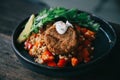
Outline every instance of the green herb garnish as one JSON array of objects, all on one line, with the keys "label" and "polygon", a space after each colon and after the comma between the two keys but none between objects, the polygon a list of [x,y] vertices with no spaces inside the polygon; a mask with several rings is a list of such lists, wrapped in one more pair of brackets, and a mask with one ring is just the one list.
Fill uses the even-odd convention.
[{"label": "green herb garnish", "polygon": [[92,31],[96,31],[94,32],[98,31],[98,30],[100,26],[99,24],[94,22],[95,21],[91,19],[89,14],[81,12],[80,14],[77,9],[67,9],[59,7],[56,8],[54,8],[46,9],[39,13],[35,19],[34,20],[31,31],[36,33],[40,30],[39,29],[43,27],[43,25],[44,25],[50,22],[53,22],[57,19],[61,17],[64,19],[70,21],[68,22],[79,24],[81,26],[86,27],[92,30]]}]

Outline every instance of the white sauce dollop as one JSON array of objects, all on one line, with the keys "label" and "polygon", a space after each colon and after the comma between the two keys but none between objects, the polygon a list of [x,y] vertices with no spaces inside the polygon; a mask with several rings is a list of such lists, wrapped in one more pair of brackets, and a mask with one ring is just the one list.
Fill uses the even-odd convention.
[{"label": "white sauce dollop", "polygon": [[72,27],[73,29],[73,25],[68,21],[66,21],[66,26],[68,27]]},{"label": "white sauce dollop", "polygon": [[73,25],[67,21],[66,22],[65,24],[63,21],[58,21],[55,23],[54,24],[56,28],[56,30],[59,34],[63,34],[67,31],[68,27],[72,27],[73,29]]}]

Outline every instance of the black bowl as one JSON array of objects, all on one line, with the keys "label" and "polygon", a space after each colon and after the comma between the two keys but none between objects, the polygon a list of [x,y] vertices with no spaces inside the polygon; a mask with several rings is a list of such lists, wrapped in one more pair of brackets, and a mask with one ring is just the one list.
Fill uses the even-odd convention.
[{"label": "black bowl", "polygon": [[[12,41],[12,45],[13,49],[18,57],[25,67],[29,68],[31,70],[39,73],[42,74],[50,76],[55,76],[53,77],[57,76],[61,77],[74,76],[81,74],[87,73],[88,71],[92,70],[95,65],[96,64],[97,64],[103,60],[104,60],[104,58],[108,55],[109,55],[110,52],[114,46],[116,42],[116,35],[114,30],[110,24],[106,21],[97,17],[96,16],[92,14],[88,13],[89,14],[90,14],[91,18],[101,25],[100,28],[100,29],[97,33],[96,40],[95,38],[94,45],[95,49],[93,53],[93,59],[89,62],[85,64],[86,63],[82,63],[75,67],[70,67],[72,66],[62,68],[52,67],[51,67],[44,65],[36,63],[35,63],[33,58],[29,56],[27,51],[24,48],[23,44],[19,44],[17,41],[17,39],[20,33],[23,29],[24,26],[28,19],[28,18],[23,21],[18,25],[13,34]],[[81,12],[85,12],[83,11],[78,11]]]}]

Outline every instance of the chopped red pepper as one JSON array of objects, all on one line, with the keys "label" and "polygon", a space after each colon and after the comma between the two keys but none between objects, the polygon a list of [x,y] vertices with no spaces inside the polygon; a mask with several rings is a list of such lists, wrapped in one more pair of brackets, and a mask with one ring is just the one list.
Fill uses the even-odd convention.
[{"label": "chopped red pepper", "polygon": [[66,61],[63,57],[63,59],[59,59],[58,63],[57,64],[58,67],[64,67],[66,65]]},{"label": "chopped red pepper", "polygon": [[55,67],[57,66],[55,62],[53,61],[48,61],[47,64],[48,66]]},{"label": "chopped red pepper", "polygon": [[54,56],[53,55],[49,50],[46,50],[43,54],[50,56]]},{"label": "chopped red pepper", "polygon": [[29,42],[27,41],[23,44],[25,45],[25,49],[26,49],[30,50],[32,47],[33,45]]},{"label": "chopped red pepper", "polygon": [[54,59],[54,57],[52,53],[47,50],[42,54],[42,59],[46,62],[55,60]]}]

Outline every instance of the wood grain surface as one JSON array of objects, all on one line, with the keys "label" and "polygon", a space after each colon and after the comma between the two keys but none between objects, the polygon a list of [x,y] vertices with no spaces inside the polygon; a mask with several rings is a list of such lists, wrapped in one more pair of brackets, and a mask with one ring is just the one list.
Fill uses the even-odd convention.
[{"label": "wood grain surface", "polygon": [[42,76],[27,69],[23,67],[12,50],[11,45],[11,37],[9,36],[3,35],[5,34],[0,34],[0,58],[1,56],[0,61],[0,80],[34,80],[34,79],[38,80],[40,79],[38,78],[42,78],[39,80],[41,80],[42,80],[43,77],[44,79],[44,76]]}]

